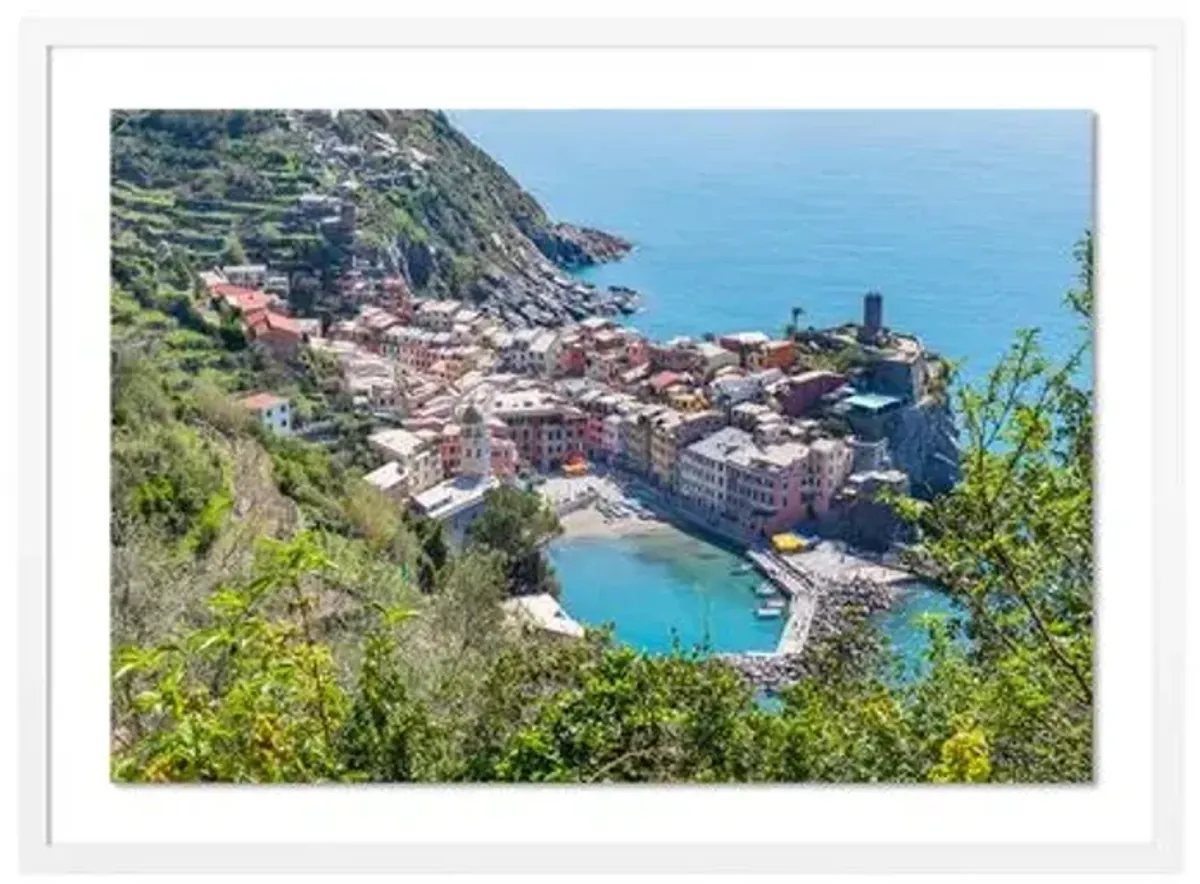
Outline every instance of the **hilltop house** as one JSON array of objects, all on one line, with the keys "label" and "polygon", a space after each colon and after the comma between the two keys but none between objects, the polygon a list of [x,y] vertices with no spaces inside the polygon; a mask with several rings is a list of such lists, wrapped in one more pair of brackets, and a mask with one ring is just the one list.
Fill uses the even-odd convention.
[{"label": "hilltop house", "polygon": [[293,423],[290,400],[286,398],[265,392],[260,392],[241,398],[237,403],[257,417],[263,426],[272,431],[285,435],[291,434],[293,427]]}]

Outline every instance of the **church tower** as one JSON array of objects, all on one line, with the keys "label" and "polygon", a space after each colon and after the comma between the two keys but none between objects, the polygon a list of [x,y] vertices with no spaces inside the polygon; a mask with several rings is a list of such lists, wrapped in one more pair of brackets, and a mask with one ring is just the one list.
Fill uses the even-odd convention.
[{"label": "church tower", "polygon": [[462,449],[461,473],[465,476],[488,478],[491,473],[491,457],[490,428],[484,416],[474,404],[469,404],[463,414],[461,419],[462,431],[461,437]]}]

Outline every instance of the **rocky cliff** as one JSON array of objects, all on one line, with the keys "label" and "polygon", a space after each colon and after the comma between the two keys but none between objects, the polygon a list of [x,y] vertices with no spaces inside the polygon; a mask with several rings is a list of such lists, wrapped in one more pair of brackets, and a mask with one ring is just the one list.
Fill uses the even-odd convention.
[{"label": "rocky cliff", "polygon": [[571,277],[567,271],[624,256],[632,244],[602,231],[553,221],[504,169],[435,111],[116,111],[111,119],[114,274],[135,272],[139,261],[158,266],[166,256],[179,265],[180,275],[219,263],[266,263],[286,276],[302,312],[317,302],[335,302],[352,282],[400,275],[416,296],[464,298],[516,325],[556,324],[599,313],[631,312],[637,295],[622,289],[598,289]]},{"label": "rocky cliff", "polygon": [[950,490],[958,479],[958,455],[957,430],[950,407],[926,396],[920,403],[908,405],[890,415],[886,424],[886,434],[891,461],[894,466],[908,474],[912,493],[920,498]]}]

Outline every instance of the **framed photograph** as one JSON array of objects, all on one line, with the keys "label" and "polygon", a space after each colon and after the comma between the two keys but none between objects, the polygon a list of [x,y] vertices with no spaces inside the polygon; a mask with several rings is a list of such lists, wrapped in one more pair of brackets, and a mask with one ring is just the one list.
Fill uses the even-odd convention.
[{"label": "framed photograph", "polygon": [[43,871],[817,872],[1172,869],[1181,858],[1182,595],[1180,171],[1181,27],[1170,22],[732,21],[202,21],[26,21],[21,39],[22,864]]}]

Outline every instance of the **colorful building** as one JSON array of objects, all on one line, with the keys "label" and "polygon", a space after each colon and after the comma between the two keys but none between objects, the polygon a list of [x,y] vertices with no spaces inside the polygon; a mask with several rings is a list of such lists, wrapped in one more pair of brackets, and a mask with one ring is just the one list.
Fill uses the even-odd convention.
[{"label": "colorful building", "polygon": [[809,371],[788,378],[786,391],[782,398],[782,409],[785,414],[792,417],[804,417],[821,398],[846,384],[848,379],[845,375],[829,371]]},{"label": "colorful building", "polygon": [[389,429],[372,434],[368,440],[370,446],[384,461],[395,461],[405,480],[407,494],[416,495],[436,484],[443,479],[442,458],[438,434],[432,431],[413,432],[405,429]]}]

